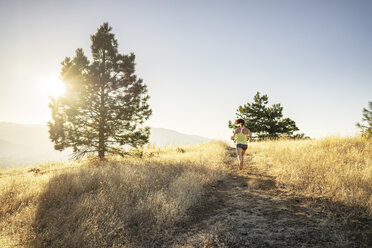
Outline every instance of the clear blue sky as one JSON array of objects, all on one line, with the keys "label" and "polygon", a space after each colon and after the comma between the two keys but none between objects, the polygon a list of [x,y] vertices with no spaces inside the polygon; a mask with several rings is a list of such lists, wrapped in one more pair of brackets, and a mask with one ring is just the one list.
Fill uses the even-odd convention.
[{"label": "clear blue sky", "polygon": [[333,135],[352,135],[356,132],[355,123],[361,120],[362,110],[372,98],[372,1],[260,1],[36,1],[0,1],[0,121],[27,123],[46,123],[49,117],[47,83],[59,77],[60,63],[66,56],[73,56],[75,49],[81,47],[89,55],[90,37],[103,22],[109,22],[118,40],[120,53],[134,52],[137,57],[137,74],[148,85],[153,115],[148,125],[172,129],[180,132],[227,140],[231,134],[226,125],[229,119],[234,119],[237,107],[251,101],[257,91],[268,94],[270,103],[281,103],[284,108],[284,116],[295,120],[301,132],[314,137]]}]

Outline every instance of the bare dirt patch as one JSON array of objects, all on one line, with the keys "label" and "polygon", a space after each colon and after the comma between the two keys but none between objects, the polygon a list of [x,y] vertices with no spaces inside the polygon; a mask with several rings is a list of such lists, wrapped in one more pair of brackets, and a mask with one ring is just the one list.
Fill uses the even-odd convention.
[{"label": "bare dirt patch", "polygon": [[253,166],[248,154],[247,165],[242,171],[238,171],[234,151],[230,150],[230,158],[226,160],[229,170],[228,176],[214,185],[207,189],[204,199],[200,206],[190,210],[190,220],[178,227],[172,240],[166,246],[181,247],[372,247],[372,219],[365,216],[350,216],[347,212],[354,212],[346,206],[320,198],[316,199],[299,195],[278,186],[274,178],[267,173]]}]

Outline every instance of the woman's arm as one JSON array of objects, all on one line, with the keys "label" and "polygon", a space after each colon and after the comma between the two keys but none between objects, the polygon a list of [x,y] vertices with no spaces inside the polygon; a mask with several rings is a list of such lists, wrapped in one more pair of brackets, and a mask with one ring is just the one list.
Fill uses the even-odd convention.
[{"label": "woman's arm", "polygon": [[234,142],[236,142],[237,136],[237,135],[240,131],[240,129],[238,128],[236,129],[235,129],[233,137]]},{"label": "woman's arm", "polygon": [[249,129],[247,128],[248,133],[249,137],[249,142],[252,142],[252,135]]},{"label": "woman's arm", "polygon": [[249,129],[247,128],[245,128],[246,135],[247,134],[249,137],[249,142],[252,142],[252,135]]}]

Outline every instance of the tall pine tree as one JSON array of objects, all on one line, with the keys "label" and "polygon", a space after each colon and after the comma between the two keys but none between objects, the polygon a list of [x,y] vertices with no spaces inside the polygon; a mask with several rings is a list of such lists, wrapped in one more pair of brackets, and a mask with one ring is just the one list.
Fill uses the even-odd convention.
[{"label": "tall pine tree", "polygon": [[[298,130],[299,130],[294,121],[289,118],[284,118],[282,113],[283,109],[280,104],[274,104],[270,107],[266,105],[268,105],[268,95],[263,95],[261,96],[259,92],[257,92],[252,103],[248,103],[242,106],[239,106],[236,113],[237,118],[241,118],[245,120],[245,126],[249,128],[252,133],[254,137],[260,140],[265,139],[274,139],[279,137],[283,135],[290,137],[297,138],[301,138],[305,136],[301,134],[294,135],[293,133]],[[233,122],[229,120],[228,126],[233,129],[235,128]]]},{"label": "tall pine tree", "polygon": [[58,98],[52,98],[49,106],[52,111],[52,121],[48,122],[50,138],[55,145],[55,150],[63,150],[69,147],[73,148],[74,156],[78,158],[90,154],[98,154],[99,160],[104,160],[106,154],[121,154],[120,146],[127,145],[138,147],[148,142],[150,131],[149,127],[143,127],[144,121],[148,119],[152,112],[147,102],[149,98],[147,94],[147,88],[143,81],[135,75],[135,57],[133,53],[127,55],[118,53],[118,43],[108,23],[104,23],[91,38],[92,61],[90,62],[81,49],[77,49],[75,55],[72,59],[67,57],[62,63],[61,77],[66,87],[65,95]]}]

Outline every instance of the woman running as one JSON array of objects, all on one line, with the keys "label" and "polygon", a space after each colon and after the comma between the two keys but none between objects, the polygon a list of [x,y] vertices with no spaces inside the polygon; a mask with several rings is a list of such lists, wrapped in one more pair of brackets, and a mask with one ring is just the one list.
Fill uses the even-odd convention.
[{"label": "woman running", "polygon": [[237,143],[236,148],[237,153],[239,162],[239,167],[240,171],[243,167],[243,165],[244,155],[248,147],[247,135],[249,135],[249,142],[252,142],[252,137],[251,133],[249,129],[245,127],[245,121],[242,119],[238,119],[235,121],[235,125],[240,127],[235,129],[234,136],[234,140]]}]

